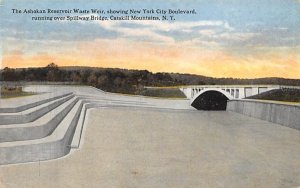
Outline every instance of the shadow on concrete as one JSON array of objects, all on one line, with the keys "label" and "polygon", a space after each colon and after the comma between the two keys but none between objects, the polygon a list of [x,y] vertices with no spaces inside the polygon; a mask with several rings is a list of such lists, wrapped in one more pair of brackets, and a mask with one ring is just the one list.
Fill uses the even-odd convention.
[{"label": "shadow on concrete", "polygon": [[227,102],[228,98],[225,95],[218,91],[207,91],[197,97],[191,105],[198,110],[204,110],[221,111],[226,110]]}]

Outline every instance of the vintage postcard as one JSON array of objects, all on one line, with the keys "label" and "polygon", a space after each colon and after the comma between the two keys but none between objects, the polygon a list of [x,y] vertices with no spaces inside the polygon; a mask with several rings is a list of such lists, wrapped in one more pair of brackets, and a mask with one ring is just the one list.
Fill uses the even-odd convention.
[{"label": "vintage postcard", "polygon": [[243,188],[300,188],[300,0],[147,0],[143,1],[133,0],[124,1],[120,0],[0,0],[0,175],[0,188],[38,188],[42,187],[101,188],[214,188],[218,187]]}]

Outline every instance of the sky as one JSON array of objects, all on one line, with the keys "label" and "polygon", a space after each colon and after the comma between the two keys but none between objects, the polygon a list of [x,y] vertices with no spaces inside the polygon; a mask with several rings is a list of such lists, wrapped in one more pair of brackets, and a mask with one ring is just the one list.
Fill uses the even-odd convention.
[{"label": "sky", "polygon": [[[300,78],[300,0],[168,0],[164,1],[152,0],[139,1],[135,0],[122,1],[96,0],[87,1],[79,0],[67,0],[63,1],[53,0],[0,0],[0,24],[0,35],[1,39],[0,54],[0,68],[9,67],[15,68],[20,67],[42,67],[52,62],[62,66],[80,66],[103,67],[148,70],[154,72],[167,72],[186,73],[217,77],[253,78],[268,77]],[[196,9],[197,15],[175,15],[176,20],[162,21],[67,21],[31,21],[32,14],[13,14],[11,9],[49,9],[100,9],[105,10],[110,9],[114,10],[125,9]],[[67,16],[57,14],[51,16]],[[50,16],[45,14],[39,16]],[[79,14],[70,14],[74,16]]]}]

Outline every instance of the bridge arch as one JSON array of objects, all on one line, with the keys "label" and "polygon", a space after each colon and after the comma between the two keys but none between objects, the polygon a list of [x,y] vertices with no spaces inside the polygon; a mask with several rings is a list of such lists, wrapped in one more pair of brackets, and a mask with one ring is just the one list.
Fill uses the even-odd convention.
[{"label": "bridge arch", "polygon": [[195,108],[199,110],[226,110],[227,102],[227,100],[233,99],[233,96],[229,95],[231,94],[221,89],[203,89],[193,97],[191,101],[191,105]]}]

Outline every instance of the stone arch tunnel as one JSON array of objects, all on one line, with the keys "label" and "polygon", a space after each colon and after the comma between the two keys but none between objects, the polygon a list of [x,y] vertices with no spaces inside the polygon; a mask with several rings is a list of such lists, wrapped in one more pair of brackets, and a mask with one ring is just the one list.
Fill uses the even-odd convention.
[{"label": "stone arch tunnel", "polygon": [[210,90],[211,91],[206,91],[202,93],[193,101],[191,105],[198,110],[212,110],[219,111],[226,110],[227,102],[228,99],[229,101],[229,98],[223,94],[224,93],[218,91]]}]

